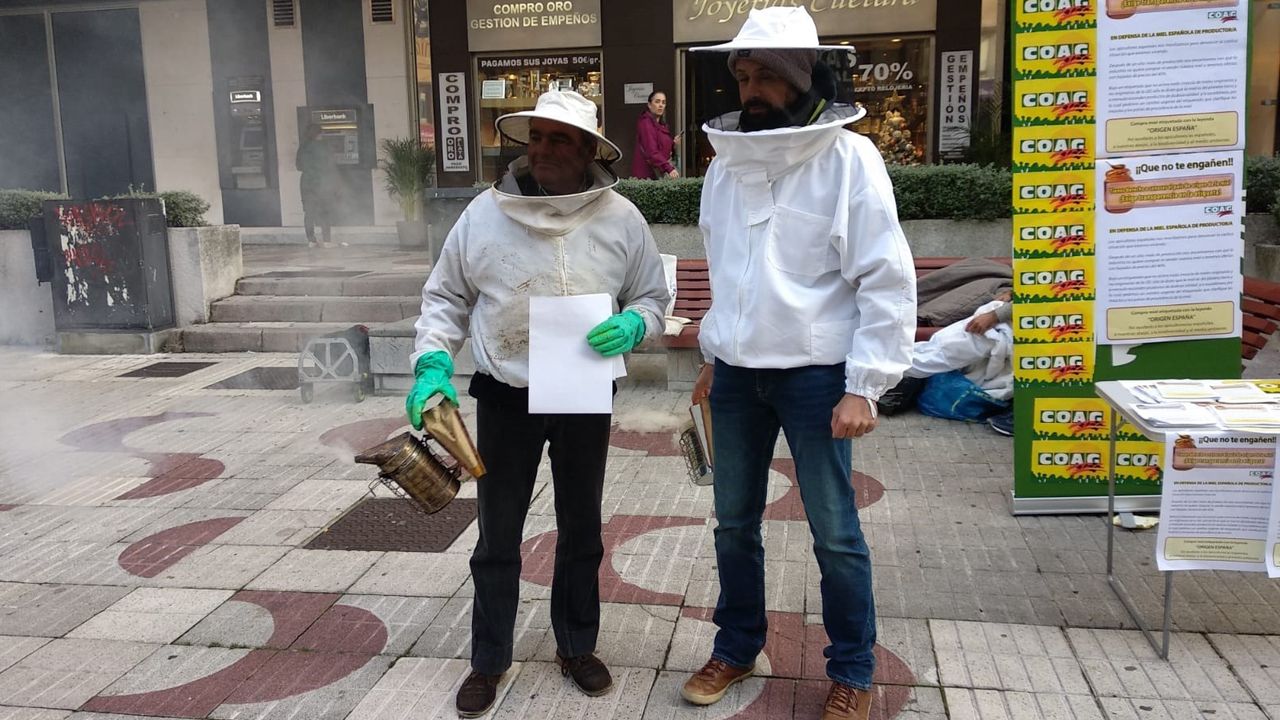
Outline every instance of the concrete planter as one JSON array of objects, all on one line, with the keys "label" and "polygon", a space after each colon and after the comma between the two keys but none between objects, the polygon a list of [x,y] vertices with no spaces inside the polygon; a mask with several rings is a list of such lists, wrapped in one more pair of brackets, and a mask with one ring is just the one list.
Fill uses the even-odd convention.
[{"label": "concrete planter", "polygon": [[172,286],[174,295],[175,323],[179,328],[209,321],[210,303],[234,294],[236,283],[243,275],[243,260],[239,225],[221,225],[195,228],[169,228],[168,235]]},{"label": "concrete planter", "polygon": [[[243,260],[238,225],[225,225],[195,228],[171,228],[167,230],[176,327],[208,322],[210,304],[214,301],[234,294],[236,283],[243,274]],[[51,287],[36,283],[30,235],[25,231],[0,231],[0,309],[0,345],[54,345],[56,338]],[[132,345],[116,343],[87,344],[85,352],[133,352]]]},{"label": "concrete planter", "polygon": [[48,283],[42,285],[37,283],[30,234],[24,230],[0,230],[0,316],[0,345],[52,345],[55,335],[51,289]]},{"label": "concrete planter", "polygon": [[1272,214],[1249,214],[1245,220],[1244,275],[1280,282],[1280,227]]}]

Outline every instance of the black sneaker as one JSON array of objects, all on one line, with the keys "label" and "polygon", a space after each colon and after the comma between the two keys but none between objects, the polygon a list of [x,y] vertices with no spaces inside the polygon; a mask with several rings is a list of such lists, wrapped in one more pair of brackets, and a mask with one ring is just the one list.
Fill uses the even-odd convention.
[{"label": "black sneaker", "polygon": [[1014,422],[1013,411],[1012,410],[990,417],[987,422],[990,427],[998,434],[1010,437],[1014,436]]},{"label": "black sneaker", "polygon": [[609,692],[612,687],[612,679],[607,667],[593,653],[565,659],[557,652],[555,659],[557,664],[561,667],[562,674],[571,677],[574,683],[584,694],[594,697],[603,695]]},{"label": "black sneaker", "polygon": [[496,691],[502,675],[487,675],[473,671],[462,684],[457,693],[455,707],[459,716],[465,718],[474,718],[485,714],[491,709],[496,699]]}]

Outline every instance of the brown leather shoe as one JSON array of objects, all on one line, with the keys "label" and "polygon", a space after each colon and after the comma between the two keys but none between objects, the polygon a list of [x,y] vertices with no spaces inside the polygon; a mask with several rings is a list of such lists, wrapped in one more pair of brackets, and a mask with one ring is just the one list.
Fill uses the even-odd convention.
[{"label": "brown leather shoe", "polygon": [[821,720],[868,720],[872,699],[872,693],[868,690],[860,690],[837,682],[833,682],[825,703]]},{"label": "brown leather shoe", "polygon": [[712,704],[720,700],[732,685],[752,675],[755,669],[754,665],[744,668],[732,666],[717,658],[711,658],[704,666],[687,680],[682,689],[681,693],[684,699],[693,704],[703,706]]},{"label": "brown leather shoe", "polygon": [[594,697],[603,695],[609,692],[613,685],[611,676],[605,664],[592,654],[588,654],[566,659],[557,652],[555,658],[556,662],[560,667],[563,675],[569,676],[577,687],[586,695]]},{"label": "brown leather shoe", "polygon": [[459,716],[465,718],[474,718],[483,715],[491,709],[495,701],[497,688],[501,679],[502,675],[488,675],[473,671],[461,685],[456,696],[455,707]]}]

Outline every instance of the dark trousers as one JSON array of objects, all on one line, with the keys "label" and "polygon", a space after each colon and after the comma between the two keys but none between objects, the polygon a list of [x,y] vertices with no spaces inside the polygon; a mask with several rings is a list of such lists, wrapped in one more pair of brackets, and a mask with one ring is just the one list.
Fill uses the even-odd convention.
[{"label": "dark trousers", "polygon": [[312,243],[316,242],[315,228],[318,224],[321,229],[323,241],[326,245],[331,242],[331,206],[334,200],[323,192],[316,190],[303,190],[301,195],[304,211],[304,230],[307,240]]},{"label": "dark trousers", "polygon": [[601,504],[611,419],[610,415],[529,415],[527,391],[502,384],[486,374],[474,374],[469,393],[478,400],[477,446],[488,473],[477,482],[479,514],[479,539],[470,561],[475,591],[472,621],[472,668],[478,672],[495,675],[506,671],[513,662],[514,628],[518,605],[523,529],[544,445],[549,445],[558,535],[550,607],[551,623],[561,656],[573,657],[594,652],[598,635],[600,611],[598,571],[604,553],[601,537]]}]

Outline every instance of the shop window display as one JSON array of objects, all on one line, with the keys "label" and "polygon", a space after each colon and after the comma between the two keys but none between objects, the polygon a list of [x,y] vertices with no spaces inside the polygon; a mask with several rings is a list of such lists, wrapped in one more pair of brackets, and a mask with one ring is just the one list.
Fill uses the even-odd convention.
[{"label": "shop window display", "polygon": [[523,148],[501,137],[495,130],[494,121],[503,114],[534,109],[538,95],[550,89],[573,90],[593,101],[601,110],[598,120],[602,126],[603,112],[601,53],[591,51],[565,51],[532,55],[513,55],[480,57],[476,59],[476,82],[475,95],[478,99],[478,125],[482,180],[487,183],[500,179],[510,162],[524,153]]},{"label": "shop window display", "polygon": [[[833,69],[837,83],[837,96],[840,101],[864,106],[867,116],[849,128],[868,137],[880,150],[887,164],[912,165],[930,162],[932,37],[912,37],[821,40],[825,44],[849,44],[854,53],[824,52],[819,57]],[[739,108],[736,83],[728,71],[723,54],[715,54],[715,59],[701,57],[685,52],[685,82],[689,92],[684,117],[694,140],[684,148],[686,164],[695,175],[703,175],[715,153],[700,128],[704,121]]]}]

